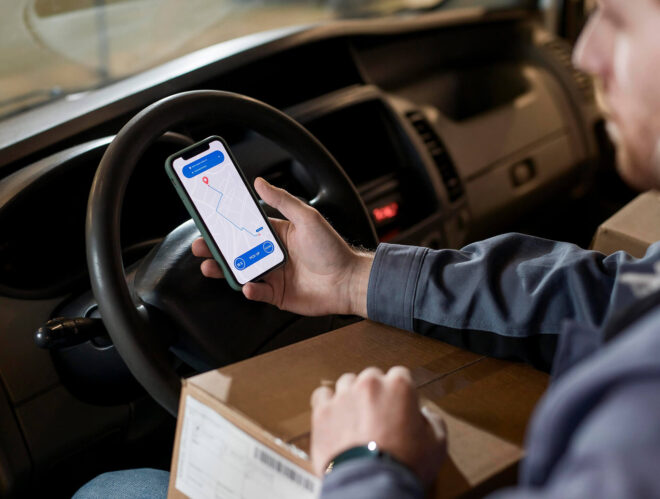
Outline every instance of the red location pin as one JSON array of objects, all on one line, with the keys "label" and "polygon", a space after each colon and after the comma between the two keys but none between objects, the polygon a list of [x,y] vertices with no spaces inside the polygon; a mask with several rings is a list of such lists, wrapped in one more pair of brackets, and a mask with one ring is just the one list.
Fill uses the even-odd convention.
[{"label": "red location pin", "polygon": [[207,178],[206,176],[202,178],[203,183],[207,184],[208,186],[209,179],[208,181],[208,176]]}]

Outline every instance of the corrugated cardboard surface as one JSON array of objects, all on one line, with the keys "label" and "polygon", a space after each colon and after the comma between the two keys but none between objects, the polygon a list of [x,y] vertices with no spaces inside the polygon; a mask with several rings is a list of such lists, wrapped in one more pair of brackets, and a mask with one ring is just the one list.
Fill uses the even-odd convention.
[{"label": "corrugated cardboard surface", "polygon": [[[183,391],[194,396],[273,448],[277,448],[270,434],[307,452],[309,444],[310,416],[309,399],[311,392],[325,380],[335,380],[345,372],[359,372],[365,367],[374,365],[386,370],[395,365],[404,365],[410,369],[419,393],[445,415],[449,432],[449,459],[440,471],[435,497],[452,497],[469,492],[479,495],[502,483],[510,483],[515,477],[515,466],[522,456],[522,444],[526,425],[533,408],[547,385],[547,376],[524,365],[499,361],[464,351],[434,340],[366,321],[208,373],[188,379]],[[174,488],[181,419],[178,425],[170,488],[171,497],[181,497]]]},{"label": "corrugated cardboard surface", "polygon": [[640,195],[605,222],[599,227],[593,242],[592,248],[605,254],[609,254],[622,250],[637,258],[643,257],[649,245],[660,240],[660,194],[656,191],[650,191]]}]

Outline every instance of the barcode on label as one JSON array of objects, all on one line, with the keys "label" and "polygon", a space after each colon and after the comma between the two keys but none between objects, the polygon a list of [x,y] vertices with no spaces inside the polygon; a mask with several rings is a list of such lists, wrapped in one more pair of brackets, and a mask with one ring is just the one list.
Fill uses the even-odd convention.
[{"label": "barcode on label", "polygon": [[273,456],[273,455],[258,448],[254,448],[254,457],[273,470],[283,475],[289,479],[310,492],[314,492],[314,485],[313,481],[303,475],[279,459]]}]

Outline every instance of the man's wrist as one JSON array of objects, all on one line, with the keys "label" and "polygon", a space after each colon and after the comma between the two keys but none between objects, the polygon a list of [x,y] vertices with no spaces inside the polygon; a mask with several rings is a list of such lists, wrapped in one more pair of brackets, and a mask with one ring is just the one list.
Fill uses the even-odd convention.
[{"label": "man's wrist", "polygon": [[408,467],[389,453],[382,450],[378,446],[375,441],[370,441],[368,444],[352,447],[340,453],[331,460],[326,467],[325,473],[328,474],[335,470],[338,467],[349,461],[359,459],[373,459],[380,460],[384,462],[394,463],[411,471]]},{"label": "man's wrist", "polygon": [[354,263],[350,272],[348,293],[349,299],[349,314],[357,315],[367,319],[367,298],[369,278],[374,258],[374,252],[356,251]]}]

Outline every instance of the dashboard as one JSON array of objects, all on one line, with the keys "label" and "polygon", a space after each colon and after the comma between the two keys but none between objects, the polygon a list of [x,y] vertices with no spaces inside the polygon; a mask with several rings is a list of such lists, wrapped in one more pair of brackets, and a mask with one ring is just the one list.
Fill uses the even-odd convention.
[{"label": "dashboard", "polygon": [[[253,63],[223,71],[221,61],[215,61],[215,75],[198,85],[186,84],[185,74],[179,77],[181,84],[167,83],[168,93],[204,88],[235,91],[260,99],[285,111],[304,124],[332,153],[356,185],[375,222],[380,240],[438,247],[457,247],[471,239],[496,232],[502,210],[510,213],[522,203],[529,209],[551,195],[547,184],[576,174],[596,153],[585,129],[584,116],[575,115],[576,104],[584,109],[586,100],[572,101],[565,87],[569,72],[553,74],[551,65],[543,66],[542,56],[551,62],[552,54],[547,48],[529,41],[534,35],[530,27],[507,19],[478,26],[478,38],[467,29],[450,28],[413,34],[329,37],[276,52]],[[73,146],[31,163],[22,161],[5,164],[0,171],[21,170],[1,181],[0,222],[5,229],[0,248],[0,291],[15,296],[56,296],[76,285],[85,275],[83,225],[87,197],[95,169],[112,135],[139,108],[62,141]],[[143,220],[146,224],[125,223],[124,245],[129,259],[187,218],[172,200],[172,190],[162,178],[158,163],[187,141],[171,139],[152,145],[126,195],[124,211],[126,220]],[[191,123],[186,130],[172,130],[195,141],[217,133],[229,140],[249,178],[261,175],[305,198],[313,187],[300,184],[294,163],[282,150],[245,130],[225,129],[211,123]],[[462,44],[458,36],[467,41],[459,54],[443,47]],[[8,157],[21,142],[5,149]]]},{"label": "dashboard", "polygon": [[[137,411],[132,402],[106,407],[82,401],[62,384],[61,367],[51,353],[37,349],[31,339],[35,329],[62,310],[63,304],[89,289],[85,257],[84,229],[88,194],[101,156],[117,131],[141,109],[167,95],[195,89],[218,89],[246,94],[279,108],[303,124],[325,145],[355,184],[383,242],[457,248],[473,240],[516,228],[519,218],[544,208],[550,200],[586,186],[592,177],[599,153],[593,128],[599,120],[588,78],[570,68],[570,47],[547,33],[526,12],[484,13],[471,10],[421,16],[417,19],[352,21],[314,27],[285,29],[221,44],[86,94],[74,101],[59,101],[0,122],[0,305],[6,312],[0,318],[0,420],[3,425],[0,454],[20,447],[4,465],[0,458],[0,495],[21,483],[33,470],[46,469],[65,454],[77,452],[87,439],[127,427]],[[189,217],[162,169],[166,156],[213,134],[225,138],[250,181],[259,175],[307,200],[316,188],[290,154],[249,130],[236,129],[212,120],[188,123],[151,144],[142,158],[125,194],[122,215],[122,247],[127,267],[138,260]],[[53,436],[38,414],[51,406],[69,421]]]}]

